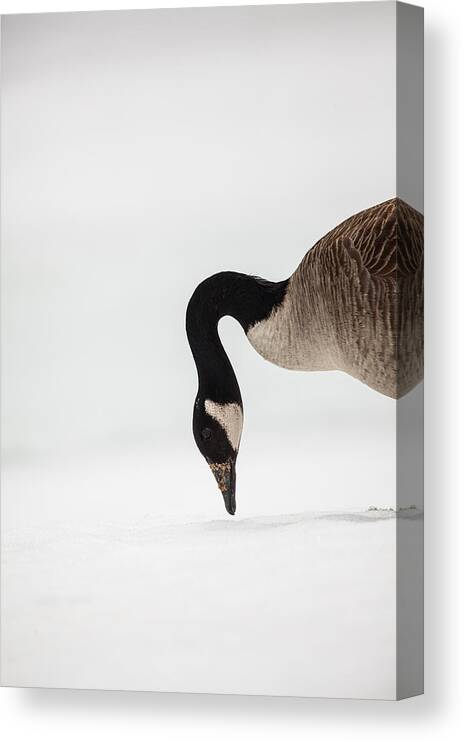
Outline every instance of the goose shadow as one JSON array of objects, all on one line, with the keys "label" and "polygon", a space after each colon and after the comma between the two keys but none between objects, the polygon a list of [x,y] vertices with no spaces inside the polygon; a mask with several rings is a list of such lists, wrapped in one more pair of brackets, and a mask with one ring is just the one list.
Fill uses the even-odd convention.
[{"label": "goose shadow", "polygon": [[377,509],[362,511],[321,512],[311,511],[305,511],[297,513],[257,517],[259,516],[230,519],[217,519],[201,523],[188,523],[194,530],[198,529],[209,532],[228,531],[243,532],[260,532],[272,529],[280,529],[295,526],[304,526],[323,521],[361,523],[369,523],[400,519],[405,520],[417,520],[423,518],[423,513],[415,508],[410,508],[403,510]]}]

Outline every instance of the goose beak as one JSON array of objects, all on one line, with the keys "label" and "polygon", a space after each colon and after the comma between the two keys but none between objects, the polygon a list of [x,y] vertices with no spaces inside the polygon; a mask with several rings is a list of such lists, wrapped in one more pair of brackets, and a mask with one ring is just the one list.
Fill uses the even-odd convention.
[{"label": "goose beak", "polygon": [[223,497],[226,510],[230,515],[234,515],[236,511],[235,486],[236,482],[235,461],[233,460],[228,460],[227,462],[218,464],[209,462],[209,465],[216,480]]},{"label": "goose beak", "polygon": [[231,483],[230,487],[226,492],[222,491],[225,507],[227,511],[230,515],[234,515],[236,511],[235,486],[235,466],[236,465],[232,464]]}]

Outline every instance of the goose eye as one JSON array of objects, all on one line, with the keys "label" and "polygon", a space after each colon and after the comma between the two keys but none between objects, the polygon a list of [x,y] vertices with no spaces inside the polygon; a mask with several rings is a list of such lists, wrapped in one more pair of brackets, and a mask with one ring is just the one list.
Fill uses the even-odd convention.
[{"label": "goose eye", "polygon": [[212,435],[212,432],[210,428],[204,428],[201,433],[201,436],[204,441],[205,439],[205,441],[210,439]]}]

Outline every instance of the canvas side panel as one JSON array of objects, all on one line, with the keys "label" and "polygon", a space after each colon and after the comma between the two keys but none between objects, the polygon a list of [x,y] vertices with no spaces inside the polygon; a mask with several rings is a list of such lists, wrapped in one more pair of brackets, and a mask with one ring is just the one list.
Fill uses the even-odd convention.
[{"label": "canvas side panel", "polygon": [[[397,469],[396,477],[398,517],[397,522],[397,561],[396,565],[397,585],[396,631],[397,667],[397,698],[401,699],[423,693],[423,381],[397,401],[396,440]],[[397,2],[397,153],[397,196],[422,214],[423,210],[423,8]],[[423,291],[421,287],[420,322],[417,313],[415,323],[416,338],[406,338],[407,346],[418,347],[418,339],[423,344]],[[400,364],[406,363],[405,354],[399,353],[399,373],[403,373]],[[423,278],[423,259],[420,263],[420,286]]]}]

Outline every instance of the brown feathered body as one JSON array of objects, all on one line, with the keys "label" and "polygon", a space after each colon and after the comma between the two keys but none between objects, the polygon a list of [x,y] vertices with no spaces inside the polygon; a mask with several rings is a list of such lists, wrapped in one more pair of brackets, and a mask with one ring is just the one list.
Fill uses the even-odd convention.
[{"label": "brown feathered body", "polygon": [[308,371],[344,371],[380,393],[393,398],[402,397],[423,378],[423,216],[400,199],[395,198],[351,216],[323,237],[307,253],[289,281],[283,301],[273,309],[270,316],[248,329],[247,336],[254,348],[266,359],[288,369]]}]

